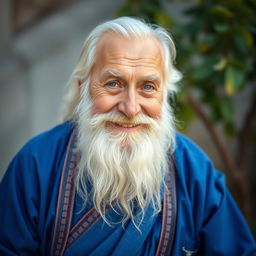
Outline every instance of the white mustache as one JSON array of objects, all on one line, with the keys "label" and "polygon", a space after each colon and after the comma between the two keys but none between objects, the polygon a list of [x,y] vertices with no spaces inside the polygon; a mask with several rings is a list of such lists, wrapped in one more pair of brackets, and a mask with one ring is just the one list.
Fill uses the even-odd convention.
[{"label": "white mustache", "polygon": [[154,126],[158,125],[158,120],[150,117],[142,113],[139,114],[133,118],[132,119],[128,118],[122,114],[114,111],[111,111],[111,112],[99,114],[95,114],[91,119],[90,117],[89,125],[93,127],[98,127],[98,125],[103,125],[107,122],[111,122],[120,124],[124,123],[128,123],[132,125],[136,125],[143,124],[150,126]]}]

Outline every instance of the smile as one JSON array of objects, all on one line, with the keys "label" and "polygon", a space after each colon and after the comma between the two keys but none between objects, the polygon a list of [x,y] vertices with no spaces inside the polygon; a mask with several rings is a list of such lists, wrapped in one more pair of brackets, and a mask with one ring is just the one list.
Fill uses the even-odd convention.
[{"label": "smile", "polygon": [[117,122],[108,122],[108,125],[112,127],[113,128],[124,131],[135,131],[139,129],[144,125],[136,123],[123,122],[125,123]]}]

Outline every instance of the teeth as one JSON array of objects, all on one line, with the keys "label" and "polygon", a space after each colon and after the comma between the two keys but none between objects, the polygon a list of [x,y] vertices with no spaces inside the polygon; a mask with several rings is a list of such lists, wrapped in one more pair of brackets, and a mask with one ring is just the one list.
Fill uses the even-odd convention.
[{"label": "teeth", "polygon": [[128,124],[116,123],[117,125],[125,128],[131,128],[139,125],[137,124]]}]

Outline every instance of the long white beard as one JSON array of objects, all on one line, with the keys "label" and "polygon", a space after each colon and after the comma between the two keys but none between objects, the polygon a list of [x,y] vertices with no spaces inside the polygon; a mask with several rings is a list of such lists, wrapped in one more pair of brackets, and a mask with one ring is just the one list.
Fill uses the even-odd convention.
[{"label": "long white beard", "polygon": [[[121,222],[124,223],[130,218],[134,223],[135,212],[140,212],[142,221],[147,207],[152,202],[155,214],[161,211],[161,196],[160,189],[164,182],[165,174],[167,170],[167,151],[169,147],[174,148],[175,136],[172,115],[167,102],[163,103],[162,116],[158,121],[143,114],[136,116],[132,121],[138,123],[144,124],[142,130],[131,132],[112,130],[106,126],[106,122],[131,121],[119,113],[115,112],[93,115],[91,113],[91,101],[87,93],[84,96],[77,109],[78,141],[78,145],[81,155],[76,180],[76,184],[79,195],[83,198],[85,204],[92,200],[94,206],[101,215],[104,220],[109,223],[106,217],[106,208],[109,207],[117,206],[123,217]],[[88,194],[87,182],[91,183],[92,190]]]}]

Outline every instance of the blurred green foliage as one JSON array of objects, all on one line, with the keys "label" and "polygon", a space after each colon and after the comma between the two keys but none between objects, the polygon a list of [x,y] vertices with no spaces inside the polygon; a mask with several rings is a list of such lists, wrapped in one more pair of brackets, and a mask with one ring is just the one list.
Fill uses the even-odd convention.
[{"label": "blurred green foliage", "polygon": [[212,124],[221,123],[226,135],[233,136],[238,132],[235,126],[234,118],[235,110],[232,96],[246,87],[255,86],[256,74],[254,70],[256,66],[256,52],[255,48],[256,36],[256,0],[217,0],[177,1],[175,2],[185,3],[186,7],[181,15],[186,19],[181,23],[174,19],[166,9],[166,6],[173,4],[174,0],[127,0],[125,4],[119,11],[118,16],[134,16],[144,18],[147,22],[159,24],[171,31],[177,48],[177,60],[176,67],[183,72],[183,78],[180,84],[181,88],[176,108],[179,120],[183,120],[187,123],[195,117],[195,113],[187,101],[187,95],[193,90],[198,97],[198,100],[208,108],[209,118]]},{"label": "blurred green foliage", "polygon": [[[255,169],[252,165],[253,152],[255,145],[256,132],[254,119],[256,115],[256,74],[254,70],[256,66],[256,0],[176,0],[128,0],[119,11],[118,16],[133,16],[142,18],[147,22],[158,24],[170,31],[177,48],[177,59],[175,65],[183,73],[183,78],[179,85],[179,93],[169,98],[178,120],[184,121],[177,128],[183,131],[196,116],[202,120],[211,137],[226,171],[229,175],[235,197],[248,222],[256,235],[255,208],[256,203],[251,201],[256,195],[250,195],[254,186],[252,176]],[[235,147],[230,151],[228,145],[224,143],[215,125],[220,123],[226,138],[233,138]],[[234,103],[234,95],[246,89],[253,94],[244,102]],[[237,128],[235,120],[236,115],[235,111],[239,109],[244,104],[246,109]],[[180,8],[176,9],[177,3],[184,10],[176,15],[175,11],[180,12]]]}]

